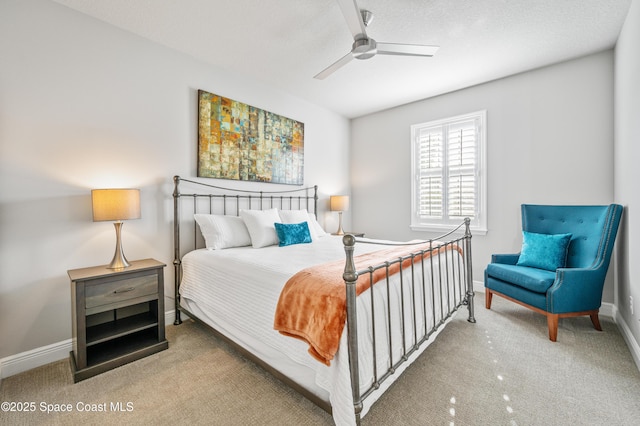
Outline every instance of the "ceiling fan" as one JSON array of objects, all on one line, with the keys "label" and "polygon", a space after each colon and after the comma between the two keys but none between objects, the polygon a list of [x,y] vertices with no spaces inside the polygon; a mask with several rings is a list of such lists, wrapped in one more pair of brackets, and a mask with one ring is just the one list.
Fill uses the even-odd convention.
[{"label": "ceiling fan", "polygon": [[340,59],[313,77],[320,80],[324,79],[349,62],[354,58],[363,60],[371,58],[377,54],[431,57],[435,54],[439,47],[426,45],[402,44],[377,42],[373,39],[368,37],[366,33],[366,28],[373,19],[373,14],[367,10],[360,10],[355,0],[337,0],[350,30],[353,35],[354,39],[352,50]]}]

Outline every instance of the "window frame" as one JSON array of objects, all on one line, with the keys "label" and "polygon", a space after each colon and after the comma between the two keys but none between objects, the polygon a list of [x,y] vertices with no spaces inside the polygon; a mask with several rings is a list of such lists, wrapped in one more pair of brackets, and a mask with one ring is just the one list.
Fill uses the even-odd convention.
[{"label": "window frame", "polygon": [[[418,213],[420,182],[419,164],[420,134],[421,130],[437,127],[446,127],[464,121],[474,120],[476,124],[476,163],[474,171],[477,182],[475,195],[477,199],[476,206],[478,211],[476,217],[472,218],[470,227],[472,232],[477,235],[485,235],[487,231],[487,139],[487,114],[486,109],[474,112],[412,125],[411,130],[411,219],[410,228],[415,231],[443,232],[460,223],[462,219],[458,217],[451,218],[448,214],[448,207],[443,199],[443,217],[439,219],[418,217]],[[449,179],[446,172],[448,166],[444,166],[442,174],[444,193],[448,192]],[[446,146],[448,135],[443,138],[443,146],[445,150],[443,154],[443,163],[446,163],[447,155]]]}]

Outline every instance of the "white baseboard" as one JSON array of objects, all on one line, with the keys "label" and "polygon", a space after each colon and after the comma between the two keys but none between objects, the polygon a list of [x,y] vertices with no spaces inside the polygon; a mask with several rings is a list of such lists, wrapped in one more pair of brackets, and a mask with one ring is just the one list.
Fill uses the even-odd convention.
[{"label": "white baseboard", "polygon": [[[37,367],[68,358],[73,346],[72,338],[67,340],[38,348],[0,359],[0,379],[12,376]],[[175,311],[165,312],[165,326],[172,325],[175,319]],[[186,315],[182,314],[182,319],[186,318]]]},{"label": "white baseboard", "polygon": [[72,338],[67,340],[42,347],[4,358],[0,362],[1,377],[5,378],[43,365],[63,359],[69,356],[69,353],[72,349]]},{"label": "white baseboard", "polygon": [[484,282],[482,281],[478,281],[474,280],[473,283],[474,294],[475,293],[479,293],[477,292],[484,293]]},{"label": "white baseboard", "polygon": [[602,303],[600,308],[599,311],[599,315],[601,316],[605,316],[611,318],[615,321],[614,310],[614,305],[611,303]]},{"label": "white baseboard", "polygon": [[[172,325],[174,325],[173,324],[175,320],[175,309],[171,311],[166,313],[165,316],[165,324]],[[187,315],[182,311],[180,312],[181,320],[183,321],[191,318]]]},{"label": "white baseboard", "polygon": [[630,351],[636,365],[640,372],[640,345],[633,335],[628,325],[615,306],[613,308],[613,317]]}]

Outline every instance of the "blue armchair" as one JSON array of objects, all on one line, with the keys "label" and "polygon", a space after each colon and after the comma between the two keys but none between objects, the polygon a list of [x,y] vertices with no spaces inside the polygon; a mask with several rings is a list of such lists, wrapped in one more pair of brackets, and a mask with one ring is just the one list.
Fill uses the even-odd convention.
[{"label": "blue armchair", "polygon": [[589,315],[595,328],[601,331],[598,314],[601,303],[603,287],[623,209],[620,205],[612,204],[608,206],[551,206],[521,205],[523,236],[522,252],[515,254],[495,254],[485,271],[485,307],[490,310],[493,294],[498,295],[547,316],[550,341],[556,342],[559,318]]}]

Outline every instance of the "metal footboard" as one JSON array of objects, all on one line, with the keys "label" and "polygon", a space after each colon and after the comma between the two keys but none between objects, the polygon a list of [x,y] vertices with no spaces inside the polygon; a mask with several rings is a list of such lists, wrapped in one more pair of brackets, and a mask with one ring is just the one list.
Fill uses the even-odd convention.
[{"label": "metal footboard", "polygon": [[[343,241],[346,257],[343,278],[346,286],[348,347],[353,400],[356,422],[360,424],[363,402],[388,379],[395,374],[399,367],[404,363],[463,305],[467,305],[469,322],[475,323],[473,298],[474,298],[472,273],[470,219],[466,220],[450,232],[433,240],[421,241],[413,244],[428,245],[428,249],[420,249],[401,257],[357,271],[353,260],[355,243],[373,243],[366,240],[357,239],[352,235],[345,235]],[[369,366],[373,372],[372,384],[365,389],[360,388],[360,359],[358,334],[356,282],[361,275],[369,275],[370,332],[372,339],[373,366]],[[401,329],[395,330],[392,326],[389,270],[395,263],[399,263],[399,297],[400,311],[398,317]],[[375,286],[386,286],[386,305],[382,308],[387,312],[378,312],[374,300],[373,273],[379,270],[385,270],[386,279],[379,282]],[[392,342],[400,338],[402,343],[401,354],[395,360]],[[389,360],[381,372],[378,361],[379,355],[385,355]],[[383,330],[376,330],[376,319],[381,317],[385,317]],[[464,231],[463,237],[450,237],[463,227]],[[387,346],[377,343],[381,335],[387,339]],[[409,271],[403,271],[403,265],[409,260]],[[397,245],[401,244],[375,243],[387,245]],[[404,282],[408,274],[410,282]],[[394,331],[401,335],[394,336]],[[388,352],[380,354],[380,350]]]}]

